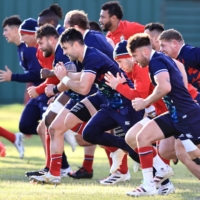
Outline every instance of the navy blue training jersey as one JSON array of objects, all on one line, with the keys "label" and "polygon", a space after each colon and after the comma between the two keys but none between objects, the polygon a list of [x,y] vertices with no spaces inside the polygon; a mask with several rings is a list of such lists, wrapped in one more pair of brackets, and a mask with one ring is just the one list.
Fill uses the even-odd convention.
[{"label": "navy blue training jersey", "polygon": [[66,29],[60,25],[59,24],[56,28],[57,31],[59,35],[63,34],[61,33]]},{"label": "navy blue training jersey", "polygon": [[191,46],[186,44],[186,45],[183,46],[177,58],[185,67],[186,72],[187,74],[189,84],[190,83],[196,88],[200,91],[200,48],[194,47]]},{"label": "navy blue training jersey", "polygon": [[11,81],[24,82],[32,82],[34,86],[40,85],[44,80],[43,81],[40,77],[40,71],[42,68],[39,63],[37,58],[36,57],[36,53],[37,49],[34,47],[26,47],[25,43],[21,43],[17,48],[18,56],[20,64],[24,71],[24,74],[12,74]]},{"label": "navy blue training jersey", "polygon": [[84,43],[89,47],[93,47],[97,49],[108,56],[109,58],[113,60],[113,48],[107,41],[106,37],[100,32],[95,31],[91,30],[89,30],[86,34],[84,39]]},{"label": "navy blue training jersey", "polygon": [[150,77],[152,81],[153,84],[156,85],[154,78],[155,75],[161,72],[168,72],[170,77],[171,89],[171,90],[167,95],[163,97],[163,99],[170,113],[173,122],[178,122],[182,119],[186,118],[188,113],[190,113],[197,110],[200,112],[200,107],[192,100],[191,96],[186,88],[185,88],[181,72],[180,72],[175,63],[171,58],[167,56],[162,53],[155,52],[152,58],[149,63],[149,69]]},{"label": "navy blue training jersey", "polygon": [[116,105],[116,108],[122,107],[131,101],[122,96],[116,91],[112,89],[112,88],[105,84],[106,80],[104,78],[105,74],[109,72],[111,72],[115,77],[118,72],[124,74],[124,75],[127,79],[127,84],[132,88],[133,88],[133,84],[127,77],[124,72],[123,73],[114,61],[113,61],[107,56],[100,51],[94,48],[88,47],[87,47],[84,58],[82,63],[84,70],[84,72],[87,72],[95,74],[96,76],[95,82],[98,86],[98,91],[106,100],[108,105],[114,104],[110,107],[114,108]]}]

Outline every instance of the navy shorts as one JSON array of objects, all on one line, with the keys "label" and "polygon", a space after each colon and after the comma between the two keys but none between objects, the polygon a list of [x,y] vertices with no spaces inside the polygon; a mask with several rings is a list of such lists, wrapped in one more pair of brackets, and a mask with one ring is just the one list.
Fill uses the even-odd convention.
[{"label": "navy shorts", "polygon": [[77,102],[78,101],[71,99],[69,99],[69,100],[65,106],[65,109],[66,107],[69,111]]},{"label": "navy shorts", "polygon": [[200,137],[200,113],[196,112],[196,113],[193,112],[189,114],[188,113],[186,118],[181,120],[180,119],[178,123],[174,123],[171,118],[169,113],[166,113],[157,117],[153,119],[155,121],[162,131],[166,139],[167,138],[173,136],[176,138],[180,138],[178,139],[183,140],[189,139],[195,143],[195,144],[199,143]]}]

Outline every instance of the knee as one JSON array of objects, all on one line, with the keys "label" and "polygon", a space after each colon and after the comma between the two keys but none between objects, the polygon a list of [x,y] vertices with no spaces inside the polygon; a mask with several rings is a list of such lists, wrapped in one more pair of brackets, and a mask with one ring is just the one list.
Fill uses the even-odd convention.
[{"label": "knee", "polygon": [[19,128],[20,132],[22,132],[24,134],[28,134],[30,132],[30,128],[29,124],[26,123],[28,122],[20,121],[19,124]]},{"label": "knee", "polygon": [[90,143],[96,144],[94,142],[94,138],[92,133],[93,133],[97,134],[96,130],[95,130],[90,126],[87,125],[84,129],[82,135],[84,140]]},{"label": "knee", "polygon": [[53,116],[50,115],[52,114],[48,113],[45,117],[45,123],[46,127],[48,127],[52,124],[51,123],[53,120],[54,119]]},{"label": "knee", "polygon": [[40,123],[37,127],[37,131],[38,135],[39,135],[42,136],[40,135],[45,135],[45,127],[44,123]]},{"label": "knee", "polygon": [[136,138],[135,138],[128,132],[125,137],[125,140],[127,144],[133,148],[133,149],[137,147]]}]

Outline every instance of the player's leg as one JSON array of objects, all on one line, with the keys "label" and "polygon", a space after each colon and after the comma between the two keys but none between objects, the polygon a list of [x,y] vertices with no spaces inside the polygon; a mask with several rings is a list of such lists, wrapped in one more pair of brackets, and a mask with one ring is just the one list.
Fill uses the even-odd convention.
[{"label": "player's leg", "polygon": [[11,142],[17,149],[19,153],[21,159],[22,158],[24,157],[24,151],[23,138],[23,134],[21,133],[17,133],[15,134],[1,127],[0,128],[0,136],[5,138]]},{"label": "player's leg", "polygon": [[[161,116],[163,117],[158,117],[155,119],[150,121],[140,130],[136,136],[138,151],[140,158],[141,165],[143,176],[144,183],[141,186],[135,190],[128,192],[127,191],[127,195],[136,196],[140,196],[153,195],[157,194],[158,191],[156,189],[156,184],[160,183],[173,174],[172,170],[169,166],[165,164],[157,154],[155,149],[152,145],[155,141],[160,140],[171,135],[172,132],[175,132],[173,125],[171,121],[170,116],[166,115]],[[153,176],[153,170],[152,166],[153,167],[155,168],[157,172],[156,173],[154,178]],[[169,129],[165,132],[162,131],[166,129],[166,127]]]}]

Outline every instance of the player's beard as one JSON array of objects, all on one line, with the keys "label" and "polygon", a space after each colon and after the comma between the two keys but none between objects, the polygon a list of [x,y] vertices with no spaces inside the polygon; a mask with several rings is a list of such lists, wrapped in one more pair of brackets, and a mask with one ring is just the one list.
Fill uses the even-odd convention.
[{"label": "player's beard", "polygon": [[110,30],[110,28],[112,25],[110,21],[108,21],[108,22],[104,24],[104,28],[101,29],[105,32],[106,32]]},{"label": "player's beard", "polygon": [[143,68],[147,66],[148,64],[148,59],[142,55],[142,59],[138,62],[141,67]]},{"label": "player's beard", "polygon": [[45,50],[43,50],[43,56],[46,57],[50,57],[53,53],[53,49],[49,44]]},{"label": "player's beard", "polygon": [[68,55],[68,56],[70,60],[71,62],[72,60],[72,62],[77,60],[78,59],[74,56]]}]

